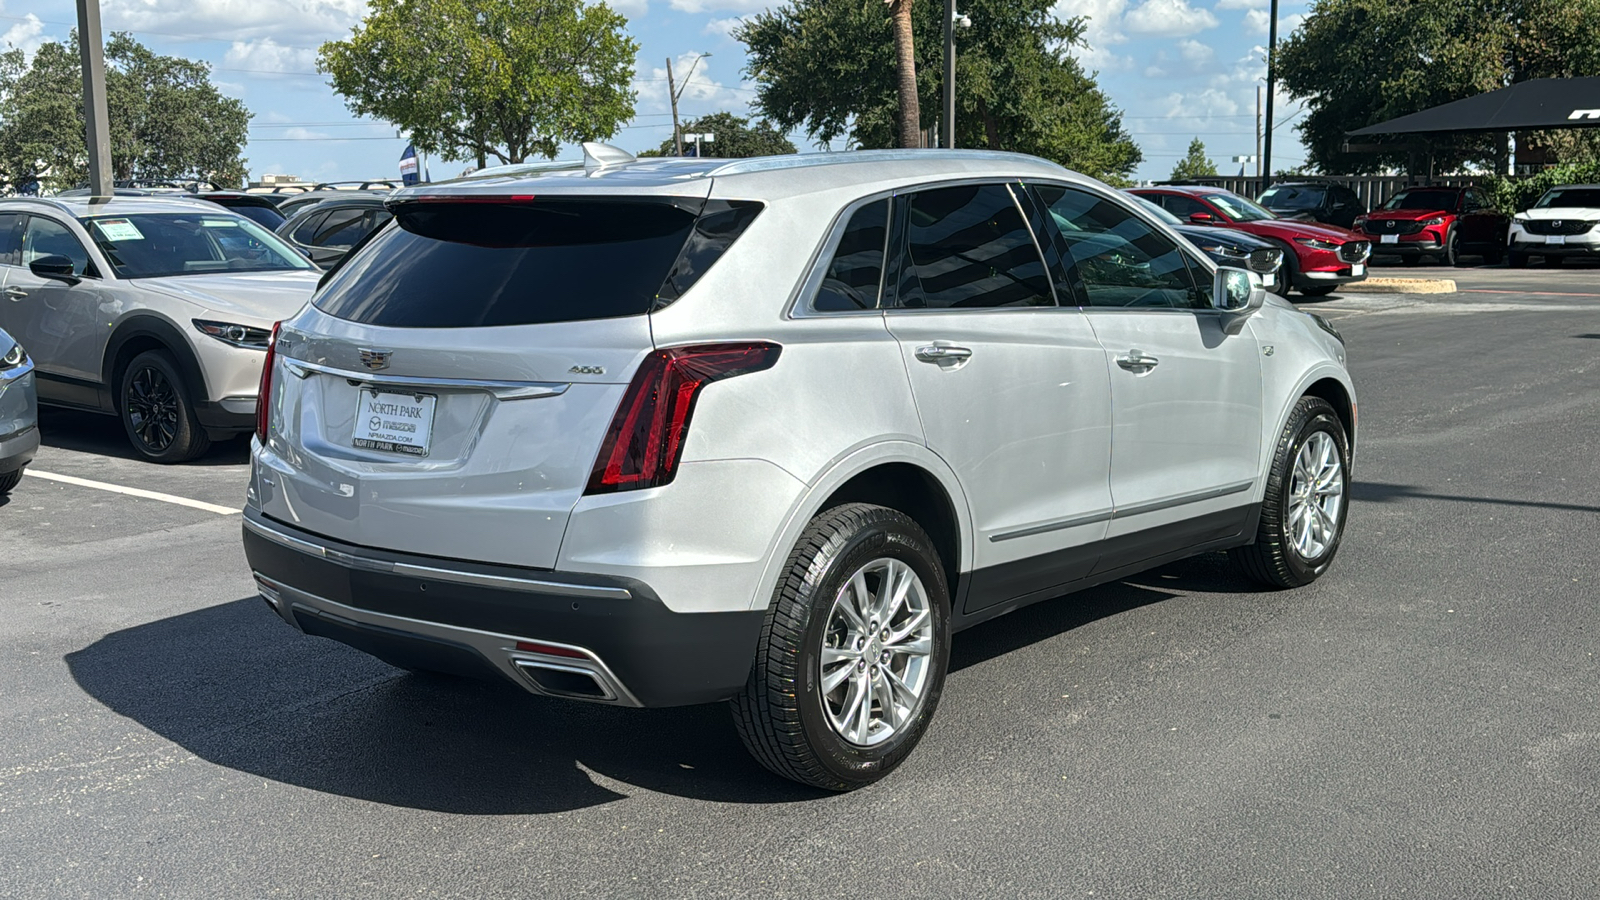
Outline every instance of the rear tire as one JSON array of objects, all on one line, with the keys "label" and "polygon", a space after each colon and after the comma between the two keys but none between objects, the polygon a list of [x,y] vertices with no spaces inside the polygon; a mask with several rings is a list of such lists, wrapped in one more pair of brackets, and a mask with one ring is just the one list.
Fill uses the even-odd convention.
[{"label": "rear tire", "polygon": [[210,448],[211,438],[199,422],[181,375],[171,356],[164,350],[150,350],[135,356],[122,371],[116,390],[116,409],[134,449],[148,461],[167,464],[189,461],[205,453]]},{"label": "rear tire", "polygon": [[1264,496],[1255,543],[1228,551],[1230,556],[1246,577],[1271,587],[1290,588],[1311,584],[1327,570],[1338,550],[1347,521],[1349,456],[1347,436],[1335,410],[1323,399],[1309,396],[1300,398],[1279,437]]},{"label": "rear tire", "polygon": [[1321,297],[1332,293],[1337,289],[1338,285],[1328,285],[1309,288],[1302,288],[1300,292],[1307,297]]},{"label": "rear tire", "polygon": [[12,472],[0,474],[0,496],[4,496],[14,489],[20,482],[23,476],[23,469],[20,468]]},{"label": "rear tire", "polygon": [[904,512],[856,502],[830,509],[817,516],[798,539],[769,607],[746,689],[730,701],[735,725],[748,750],[764,767],[783,777],[817,788],[845,792],[873,783],[895,769],[915,748],[937,708],[948,664],[950,600],[942,562],[924,530]]}]

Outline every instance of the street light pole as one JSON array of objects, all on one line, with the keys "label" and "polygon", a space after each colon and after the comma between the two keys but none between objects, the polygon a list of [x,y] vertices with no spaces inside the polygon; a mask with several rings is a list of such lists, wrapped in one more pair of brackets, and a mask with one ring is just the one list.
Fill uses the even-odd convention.
[{"label": "street light pole", "polygon": [[113,186],[109,137],[109,121],[106,94],[99,0],[77,0],[78,30],[83,83],[86,137],[91,198],[108,198],[112,196]]},{"label": "street light pole", "polygon": [[1267,52],[1267,75],[1264,128],[1261,169],[1262,173],[1259,189],[1264,192],[1272,181],[1272,143],[1274,127],[1274,108],[1276,76],[1275,68],[1278,15],[1278,0],[1271,0],[1269,16],[1269,46]]},{"label": "street light pole", "polygon": [[677,103],[682,91],[686,88],[699,61],[713,54],[706,52],[695,57],[685,77],[682,88],[675,86],[671,58],[667,58],[667,74],[669,86],[669,94],[673,123],[674,145],[675,154],[680,157],[683,155],[683,138],[679,122]]}]

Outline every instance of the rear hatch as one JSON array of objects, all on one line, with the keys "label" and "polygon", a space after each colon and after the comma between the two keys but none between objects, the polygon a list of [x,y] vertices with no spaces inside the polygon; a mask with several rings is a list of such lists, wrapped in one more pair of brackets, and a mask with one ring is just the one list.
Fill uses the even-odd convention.
[{"label": "rear hatch", "polygon": [[307,311],[284,324],[274,365],[270,434],[257,493],[265,514],[309,531],[356,544],[443,557],[553,568],[570,511],[584,492],[599,450],[630,379],[652,347],[649,311],[682,291],[704,267],[702,197],[422,198],[395,203],[397,219],[338,269]]}]

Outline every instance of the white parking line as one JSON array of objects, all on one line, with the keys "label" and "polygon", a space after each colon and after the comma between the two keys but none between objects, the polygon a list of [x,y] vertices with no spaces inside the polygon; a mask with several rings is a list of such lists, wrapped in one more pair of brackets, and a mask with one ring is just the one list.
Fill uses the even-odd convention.
[{"label": "white parking line", "polygon": [[29,467],[24,471],[26,475],[63,483],[158,501],[224,515],[239,514],[241,509],[222,506],[159,492],[127,487],[65,475],[39,471]]}]

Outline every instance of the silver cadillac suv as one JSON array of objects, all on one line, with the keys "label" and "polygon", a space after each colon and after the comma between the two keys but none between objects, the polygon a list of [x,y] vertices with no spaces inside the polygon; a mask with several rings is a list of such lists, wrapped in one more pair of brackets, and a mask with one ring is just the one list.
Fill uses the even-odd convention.
[{"label": "silver cadillac suv", "polygon": [[1344,528],[1357,411],[1342,342],[1331,326],[1262,291],[1258,275],[1215,266],[1133,201],[1100,183],[1029,156],[965,151],[870,151],[742,160],[641,159],[591,144],[583,164],[402,190],[389,203],[396,217],[332,273],[309,307],[281,323],[269,355],[243,531],[248,558],[268,605],[299,631],[344,642],[406,668],[503,677],[537,693],[635,707],[731,701],[736,727],[753,754],[775,773],[820,787],[845,790],[880,779],[911,752],[937,708],[955,632],[1021,607],[1204,551],[1228,550],[1248,577],[1282,588],[1310,583],[1331,565]]},{"label": "silver cadillac suv", "polygon": [[306,304],[321,271],[258,224],[207,201],[172,198],[116,197],[104,202],[81,197],[66,199],[0,199],[0,325],[25,347],[35,362],[38,398],[43,403],[118,415],[135,450],[152,462],[182,462],[204,453],[213,440],[251,432],[256,418],[256,391],[271,325]]}]

